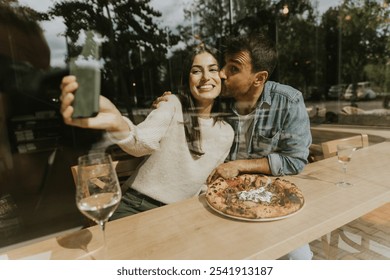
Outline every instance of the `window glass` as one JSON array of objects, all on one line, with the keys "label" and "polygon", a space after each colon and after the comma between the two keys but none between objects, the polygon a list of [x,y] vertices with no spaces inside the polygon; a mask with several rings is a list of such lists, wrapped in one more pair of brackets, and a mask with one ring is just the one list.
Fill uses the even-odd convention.
[{"label": "window glass", "polygon": [[[74,203],[74,183],[69,167],[74,165],[78,156],[93,149],[108,148],[116,159],[126,155],[107,142],[102,132],[86,130],[65,126],[59,113],[59,87],[62,77],[69,74],[70,60],[80,55],[86,40],[87,31],[92,30],[100,34],[99,61],[101,68],[101,94],[110,99],[122,112],[136,123],[141,122],[149,111],[153,100],[169,89],[175,93],[180,89],[181,71],[184,57],[190,47],[203,42],[221,51],[220,60],[223,61],[222,50],[228,36],[245,33],[265,32],[275,41],[279,56],[279,64],[269,79],[293,86],[301,91],[313,126],[325,124],[347,126],[379,127],[387,129],[390,125],[390,9],[388,0],[369,1],[311,0],[300,1],[288,0],[220,0],[147,1],[45,0],[4,0],[0,5],[0,219],[7,219],[8,223],[0,223],[0,247],[81,225],[83,220]],[[48,227],[48,220],[54,226]]]}]

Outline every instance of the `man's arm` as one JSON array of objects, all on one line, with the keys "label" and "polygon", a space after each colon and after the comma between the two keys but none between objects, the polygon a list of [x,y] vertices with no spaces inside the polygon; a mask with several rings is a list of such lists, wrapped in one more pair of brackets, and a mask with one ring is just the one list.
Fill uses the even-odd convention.
[{"label": "man's arm", "polygon": [[236,160],[224,163],[215,168],[208,178],[207,182],[210,183],[217,179],[219,177],[226,179],[234,177],[242,173],[258,173],[272,175],[268,160],[267,158],[262,158],[260,159],[248,159]]},{"label": "man's arm", "polygon": [[289,110],[286,120],[283,127],[283,135],[280,139],[278,145],[279,151],[276,153],[272,153],[267,155],[272,175],[277,176],[292,175],[300,173],[308,162],[309,148],[311,142],[310,121],[301,94]]}]

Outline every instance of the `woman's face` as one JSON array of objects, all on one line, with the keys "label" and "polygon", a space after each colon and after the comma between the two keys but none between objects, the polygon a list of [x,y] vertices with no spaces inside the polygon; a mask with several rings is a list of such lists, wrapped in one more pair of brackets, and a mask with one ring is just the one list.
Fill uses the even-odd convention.
[{"label": "woman's face", "polygon": [[195,56],[192,64],[189,76],[189,84],[191,93],[194,98],[198,101],[214,100],[221,92],[221,80],[219,76],[219,66],[217,60],[209,53],[205,52]]}]

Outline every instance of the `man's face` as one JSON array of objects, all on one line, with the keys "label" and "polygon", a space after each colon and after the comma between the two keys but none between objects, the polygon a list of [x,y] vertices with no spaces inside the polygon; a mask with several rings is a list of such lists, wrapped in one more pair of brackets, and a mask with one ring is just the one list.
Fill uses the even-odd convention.
[{"label": "man's face", "polygon": [[248,52],[244,51],[236,54],[230,55],[225,56],[225,65],[220,72],[220,76],[223,81],[223,88],[222,86],[223,95],[226,96],[232,97],[238,101],[240,100],[244,100],[252,94],[253,84],[256,78],[254,73],[252,71],[251,59]]}]

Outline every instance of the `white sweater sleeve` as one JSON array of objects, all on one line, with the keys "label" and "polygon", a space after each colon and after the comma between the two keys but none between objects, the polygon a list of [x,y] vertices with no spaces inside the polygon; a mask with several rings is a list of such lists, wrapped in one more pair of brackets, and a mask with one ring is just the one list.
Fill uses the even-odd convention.
[{"label": "white sweater sleeve", "polygon": [[181,110],[180,103],[176,96],[170,96],[168,102],[162,102],[159,107],[151,112],[144,121],[136,126],[128,118],[124,117],[125,121],[129,124],[130,131],[129,135],[125,138],[118,141],[108,133],[109,138],[115,143],[119,145],[121,149],[127,153],[137,157],[148,155],[160,148],[160,141],[167,131],[173,120],[176,110]]}]

